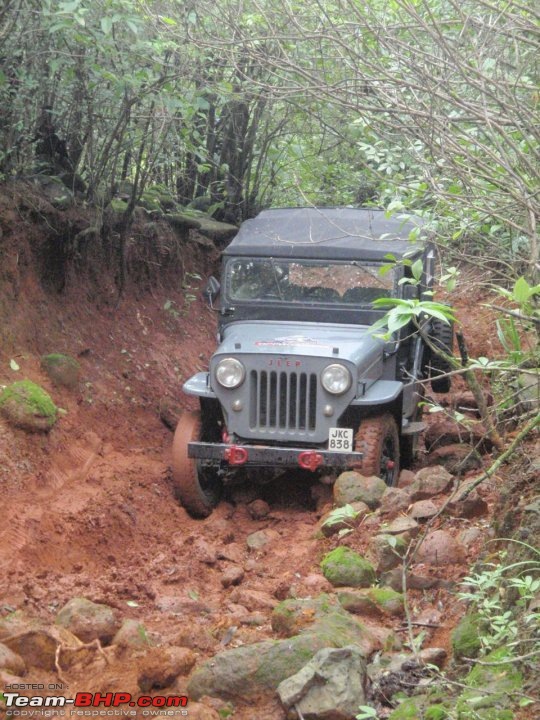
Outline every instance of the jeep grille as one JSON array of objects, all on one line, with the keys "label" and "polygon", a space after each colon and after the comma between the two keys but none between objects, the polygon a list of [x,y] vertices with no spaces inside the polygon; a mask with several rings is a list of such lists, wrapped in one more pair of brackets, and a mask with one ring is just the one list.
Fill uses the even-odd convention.
[{"label": "jeep grille", "polygon": [[257,370],[252,370],[250,374],[250,427],[252,431],[273,429],[300,432],[307,432],[315,430],[316,422],[317,394],[317,375],[313,373]]}]

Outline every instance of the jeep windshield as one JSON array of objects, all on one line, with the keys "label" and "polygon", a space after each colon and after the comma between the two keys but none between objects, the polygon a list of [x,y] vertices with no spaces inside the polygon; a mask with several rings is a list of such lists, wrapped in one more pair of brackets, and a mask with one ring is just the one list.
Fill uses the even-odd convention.
[{"label": "jeep windshield", "polygon": [[395,285],[395,274],[393,269],[382,263],[357,261],[337,262],[310,260],[289,260],[269,258],[256,258],[242,257],[229,259],[225,268],[225,292],[228,300],[237,303],[278,303],[312,305],[322,304],[368,306],[377,298],[392,296]]}]

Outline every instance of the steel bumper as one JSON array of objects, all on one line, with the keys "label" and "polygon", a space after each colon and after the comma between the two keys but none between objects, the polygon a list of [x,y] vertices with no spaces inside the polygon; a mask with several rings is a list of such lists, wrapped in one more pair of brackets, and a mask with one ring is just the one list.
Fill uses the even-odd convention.
[{"label": "steel bumper", "polygon": [[236,466],[242,465],[271,467],[280,466],[299,466],[305,469],[315,470],[321,467],[349,467],[360,462],[363,457],[363,453],[357,452],[338,452],[318,449],[282,447],[253,445],[234,445],[219,443],[189,442],[188,447],[188,456],[193,459],[210,461]]}]

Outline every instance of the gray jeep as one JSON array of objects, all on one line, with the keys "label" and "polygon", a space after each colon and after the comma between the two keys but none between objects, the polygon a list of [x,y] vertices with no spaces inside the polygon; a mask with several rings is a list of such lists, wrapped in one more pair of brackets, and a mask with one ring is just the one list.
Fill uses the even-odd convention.
[{"label": "gray jeep", "polygon": [[[433,286],[435,253],[432,245],[423,236],[421,218],[388,219],[382,210],[345,208],[270,209],[243,223],[238,233],[223,253],[222,282],[211,277],[206,290],[211,304],[220,295],[218,347],[211,359],[209,372],[199,372],[186,382],[183,391],[200,399],[200,412],[183,414],[178,424],[173,445],[173,480],[182,503],[193,516],[206,517],[219,502],[223,485],[235,480],[265,481],[291,467],[329,475],[348,469],[382,477],[389,486],[396,483],[401,463],[411,461],[422,424],[418,419],[424,379],[430,375],[433,390],[444,393],[450,388],[444,360],[431,350],[415,327],[404,327],[387,342],[369,329],[385,312],[373,308],[372,301],[384,297],[420,297]],[[450,352],[453,338],[452,326],[435,320],[426,327],[434,346]],[[399,263],[403,258],[423,260],[423,273],[419,286],[401,280],[411,274],[410,263]],[[390,254],[396,261],[388,269]]]}]

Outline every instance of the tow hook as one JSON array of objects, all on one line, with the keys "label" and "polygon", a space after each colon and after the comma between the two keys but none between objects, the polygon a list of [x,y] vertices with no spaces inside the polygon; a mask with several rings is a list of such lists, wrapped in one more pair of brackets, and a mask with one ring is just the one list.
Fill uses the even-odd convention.
[{"label": "tow hook", "polygon": [[225,461],[234,466],[241,465],[245,464],[248,459],[248,453],[246,448],[239,446],[233,445],[226,449],[225,449],[223,457]]},{"label": "tow hook", "polygon": [[305,451],[300,454],[298,458],[298,463],[301,468],[315,472],[323,463],[323,456],[315,451]]}]

